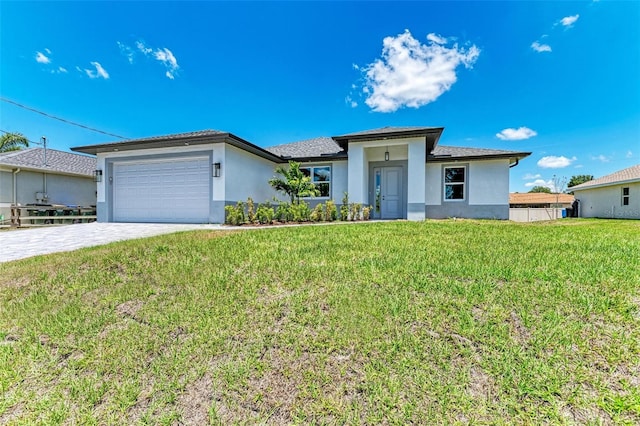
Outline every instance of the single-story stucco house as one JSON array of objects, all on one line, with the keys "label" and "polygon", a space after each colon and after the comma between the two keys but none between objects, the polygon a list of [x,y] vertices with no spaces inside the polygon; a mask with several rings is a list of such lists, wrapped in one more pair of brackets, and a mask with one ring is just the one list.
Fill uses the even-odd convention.
[{"label": "single-story stucco house", "polygon": [[0,153],[0,214],[6,219],[10,217],[10,205],[45,204],[53,204],[77,206],[96,206],[96,187],[93,174],[96,168],[96,159],[92,157],[53,149],[35,148]]},{"label": "single-story stucco house", "polygon": [[321,137],[264,149],[231,133],[211,130],[154,137],[77,147],[71,150],[97,156],[97,172],[103,176],[97,187],[97,208],[98,222],[163,222],[224,223],[225,206],[251,198],[257,203],[271,200],[278,195],[267,182],[273,177],[275,167],[291,160],[299,162],[319,188],[321,196],[308,201],[315,203],[332,199],[339,205],[346,191],[350,201],[374,206],[372,217],[383,219],[405,218],[411,220],[454,217],[509,219],[509,169],[531,153],[515,151],[439,146],[438,142],[443,131],[443,127],[387,127],[332,137]]},{"label": "single-story stucco house", "polygon": [[579,217],[613,218],[640,219],[640,163],[633,166],[599,178],[568,188],[579,202]]}]

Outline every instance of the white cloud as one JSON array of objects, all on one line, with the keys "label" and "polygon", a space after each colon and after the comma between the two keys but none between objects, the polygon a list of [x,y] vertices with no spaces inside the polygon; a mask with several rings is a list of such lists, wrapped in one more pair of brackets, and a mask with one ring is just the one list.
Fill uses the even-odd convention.
[{"label": "white cloud", "polygon": [[590,156],[591,160],[599,161],[604,162],[609,162],[611,158],[601,154],[602,155],[594,156]]},{"label": "white cloud", "polygon": [[134,60],[134,50],[129,46],[124,44],[117,40],[117,44],[122,54],[126,56],[130,64],[132,64]]},{"label": "white cloud", "polygon": [[531,48],[537,52],[550,52],[552,51],[551,47],[547,44],[541,44],[537,41],[535,41],[531,44]]},{"label": "white cloud", "polygon": [[518,129],[512,128],[507,128],[496,134],[497,137],[502,140],[523,140],[528,139],[537,135],[537,132],[533,130],[526,127],[519,127]]},{"label": "white cloud", "polygon": [[560,20],[560,24],[566,27],[570,27],[578,20],[579,16],[579,14],[575,14],[577,15],[569,16],[565,17]]},{"label": "white cloud", "polygon": [[353,69],[358,70],[360,70],[360,68],[357,64],[353,63],[355,64],[352,64]]},{"label": "white cloud", "polygon": [[176,58],[170,50],[166,48],[155,50],[154,55],[155,59],[163,63],[167,69],[165,74],[169,79],[174,79],[176,73],[179,68]]},{"label": "white cloud", "polygon": [[426,38],[430,41],[437,44],[446,44],[448,40],[445,38],[439,35],[437,35],[434,33],[429,33]]},{"label": "white cloud", "polygon": [[358,105],[359,104],[350,97],[352,96],[348,96],[345,98],[345,102],[352,108],[356,108]]},{"label": "white cloud", "polygon": [[[49,57],[38,51],[36,53],[35,60],[39,63],[45,64],[49,64],[51,61]],[[50,51],[47,50],[49,49],[44,49],[49,53],[50,55]]]},{"label": "white cloud", "polygon": [[147,47],[143,41],[139,40],[135,43],[139,51],[146,55],[150,54],[153,50],[153,49]]},{"label": "white cloud", "polygon": [[541,176],[540,174],[534,174],[528,173],[523,176],[523,180],[537,179],[542,177]]},{"label": "white cloud", "polygon": [[365,72],[365,84],[362,92],[368,95],[365,102],[372,110],[379,112],[393,112],[403,107],[418,108],[434,101],[445,92],[457,81],[456,68],[461,65],[471,69],[481,51],[474,45],[466,49],[455,44],[450,48],[440,43],[447,39],[433,34],[427,35],[428,43],[422,44],[412,36],[407,29],[405,32],[395,37],[386,37],[383,41],[382,57],[361,69]]},{"label": "white cloud", "polygon": [[61,66],[59,67],[58,68],[58,72],[61,73],[68,73],[67,69]]},{"label": "white cloud", "polygon": [[575,157],[569,158],[562,156],[545,156],[540,159],[537,163],[538,166],[542,168],[562,168],[566,167],[570,165],[578,159]]},{"label": "white cloud", "polygon": [[545,181],[544,179],[537,179],[532,182],[528,182],[524,184],[525,187],[529,187],[540,186],[546,187],[552,190],[554,189],[554,185],[552,180]]},{"label": "white cloud", "polygon": [[633,156],[632,150],[631,152],[630,150],[628,151],[627,152],[625,157],[628,158],[632,158]]},{"label": "white cloud", "polygon": [[51,50],[47,48],[43,49],[49,54],[52,54]]},{"label": "white cloud", "polygon": [[102,67],[100,63],[96,62],[91,62],[91,63],[95,68],[95,70],[88,69],[84,69],[84,71],[88,77],[92,78],[93,79],[98,78],[109,79],[109,75],[106,70]]}]

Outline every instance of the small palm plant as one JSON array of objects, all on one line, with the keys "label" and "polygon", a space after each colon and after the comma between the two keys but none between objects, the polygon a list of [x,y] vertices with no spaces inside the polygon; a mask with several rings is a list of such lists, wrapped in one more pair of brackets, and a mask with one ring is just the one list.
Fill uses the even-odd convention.
[{"label": "small palm plant", "polygon": [[0,136],[0,152],[7,152],[19,150],[23,148],[27,148],[29,145],[28,141],[26,137],[20,133],[15,133],[9,132]]},{"label": "small palm plant", "polygon": [[269,184],[277,191],[282,192],[290,197],[291,204],[299,204],[302,197],[308,197],[321,195],[319,191],[311,181],[311,178],[302,171],[299,163],[291,161],[287,167],[279,166],[274,170],[280,177],[274,177],[269,180]]}]

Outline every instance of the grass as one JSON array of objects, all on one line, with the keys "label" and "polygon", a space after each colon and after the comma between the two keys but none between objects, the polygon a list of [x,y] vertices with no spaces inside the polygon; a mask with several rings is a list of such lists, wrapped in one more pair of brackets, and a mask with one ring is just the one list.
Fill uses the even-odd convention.
[{"label": "grass", "polygon": [[547,423],[586,424],[638,424],[640,420],[640,224],[636,221],[567,220],[553,223],[523,224],[487,221],[445,221],[373,223],[357,225],[316,226],[231,232],[194,232],[169,235],[0,264],[0,423],[14,424],[381,424],[514,424]]}]

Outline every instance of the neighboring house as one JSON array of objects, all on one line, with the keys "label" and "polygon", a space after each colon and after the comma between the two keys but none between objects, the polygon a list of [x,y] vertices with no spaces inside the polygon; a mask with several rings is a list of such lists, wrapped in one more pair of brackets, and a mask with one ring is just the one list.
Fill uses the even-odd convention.
[{"label": "neighboring house", "polygon": [[566,194],[562,193],[558,194],[546,193],[511,193],[509,196],[509,204],[511,208],[571,208],[574,201],[574,196],[570,194]]},{"label": "neighboring house", "polygon": [[54,204],[80,206],[91,206],[96,204],[96,188],[93,176],[96,165],[95,158],[84,155],[50,149],[45,150],[41,148],[34,148],[0,153],[0,214],[6,218],[10,217],[10,205],[15,204]]},{"label": "neighboring house", "polygon": [[615,218],[640,219],[640,164],[639,164],[596,179],[568,188],[568,190],[574,192],[575,197],[579,204],[579,217]]},{"label": "neighboring house", "polygon": [[573,216],[573,205],[574,199],[573,195],[567,194],[535,193],[511,193],[509,196],[510,214],[509,216],[510,220],[518,222],[527,222],[558,219],[564,216]]},{"label": "neighboring house", "polygon": [[317,138],[264,149],[230,133],[210,130],[71,148],[79,152],[97,155],[97,168],[104,176],[97,188],[98,220],[104,222],[171,222],[218,223],[224,221],[224,207],[252,197],[255,202],[268,201],[278,195],[268,184],[276,166],[292,160],[300,162],[321,192],[321,196],[308,201],[315,203],[332,199],[339,204],[347,191],[350,201],[374,206],[372,217],[383,219],[405,218],[411,220],[452,217],[509,219],[509,169],[531,153],[488,149],[437,146],[444,128],[426,127],[386,127],[378,129],[339,136]]}]

